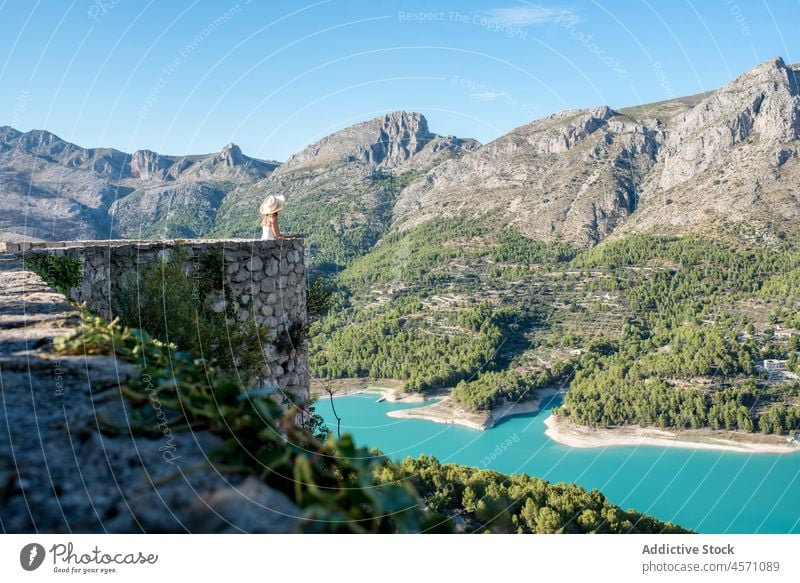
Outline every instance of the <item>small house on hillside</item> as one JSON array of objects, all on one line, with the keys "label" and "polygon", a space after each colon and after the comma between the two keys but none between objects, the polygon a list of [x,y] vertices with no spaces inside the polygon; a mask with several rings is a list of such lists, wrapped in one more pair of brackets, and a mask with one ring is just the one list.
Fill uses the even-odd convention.
[{"label": "small house on hillside", "polygon": [[775,359],[764,359],[763,363],[763,367],[766,372],[770,374],[781,372],[786,370],[787,360]]},{"label": "small house on hillside", "polygon": [[796,336],[800,335],[797,329],[791,328],[783,328],[779,326],[776,326],[774,332],[775,338],[791,338],[792,336]]}]

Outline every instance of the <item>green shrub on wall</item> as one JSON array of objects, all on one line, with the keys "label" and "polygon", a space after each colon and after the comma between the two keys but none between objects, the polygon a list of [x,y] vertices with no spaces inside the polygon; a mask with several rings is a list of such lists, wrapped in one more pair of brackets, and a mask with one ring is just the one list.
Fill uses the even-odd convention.
[{"label": "green shrub on wall", "polygon": [[263,364],[262,346],[274,340],[265,327],[256,325],[253,317],[244,323],[235,321],[229,288],[226,281],[224,260],[221,250],[214,250],[194,260],[192,272],[188,273],[189,260],[184,247],[175,247],[172,252],[152,265],[130,274],[120,284],[116,295],[117,313],[123,325],[144,330],[154,338],[176,345],[178,349],[186,351],[213,362],[223,370],[236,370],[241,383],[246,386],[257,378]]},{"label": "green shrub on wall", "polygon": [[82,267],[81,262],[71,257],[55,256],[48,254],[29,254],[23,258],[24,264],[32,271],[41,277],[46,283],[67,296],[69,290],[80,285],[83,280]]}]

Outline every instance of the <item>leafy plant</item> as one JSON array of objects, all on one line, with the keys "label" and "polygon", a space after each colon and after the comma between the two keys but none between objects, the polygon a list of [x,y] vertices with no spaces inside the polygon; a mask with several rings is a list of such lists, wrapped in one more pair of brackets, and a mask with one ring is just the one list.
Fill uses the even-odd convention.
[{"label": "leafy plant", "polygon": [[236,370],[246,384],[257,378],[263,365],[263,345],[273,338],[266,327],[256,325],[253,317],[245,322],[236,322],[231,299],[232,295],[225,278],[225,265],[221,250],[206,254],[198,258],[192,275],[188,275],[185,267],[188,261],[185,249],[177,246],[170,255],[134,274],[119,285],[116,295],[117,312],[123,325],[144,330],[150,335],[162,341],[175,344],[179,349],[214,360],[215,364],[225,370]]},{"label": "leafy plant", "polygon": [[23,259],[25,265],[32,271],[38,275],[49,285],[65,295],[72,289],[80,285],[83,280],[82,265],[80,261],[70,257],[53,255],[49,253],[28,253]]}]

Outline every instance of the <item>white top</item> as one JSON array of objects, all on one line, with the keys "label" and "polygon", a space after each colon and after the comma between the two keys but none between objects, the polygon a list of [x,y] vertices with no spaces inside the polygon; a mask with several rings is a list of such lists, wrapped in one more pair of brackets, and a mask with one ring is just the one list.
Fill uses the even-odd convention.
[{"label": "white top", "polygon": [[270,226],[262,226],[262,233],[261,240],[275,240],[275,237],[273,236],[273,232]]}]

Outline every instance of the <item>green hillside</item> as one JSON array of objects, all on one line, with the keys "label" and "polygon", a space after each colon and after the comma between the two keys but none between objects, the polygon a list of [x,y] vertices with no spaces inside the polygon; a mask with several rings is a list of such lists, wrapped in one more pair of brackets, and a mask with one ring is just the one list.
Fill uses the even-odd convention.
[{"label": "green hillside", "polygon": [[[596,426],[638,425],[678,428],[701,428],[787,434],[798,426],[800,385],[790,375],[797,371],[798,319],[800,251],[794,242],[752,243],[746,233],[730,229],[718,232],[718,238],[635,235],[582,251],[563,244],[542,244],[493,226],[490,218],[477,222],[434,221],[404,233],[393,233],[330,280],[335,305],[311,327],[311,372],[320,378],[389,377],[405,380],[407,390],[420,391],[456,387],[453,398],[476,410],[489,410],[504,398],[530,397],[542,386],[557,384],[570,387],[560,413],[581,424]],[[772,379],[760,367],[765,358],[787,360],[788,374]]]}]

